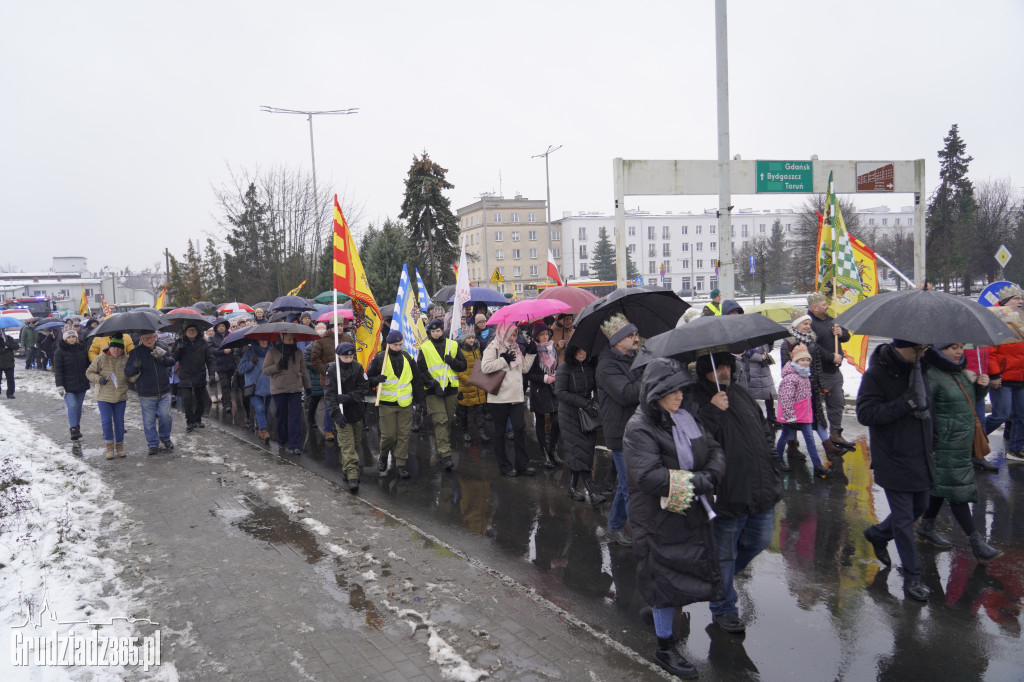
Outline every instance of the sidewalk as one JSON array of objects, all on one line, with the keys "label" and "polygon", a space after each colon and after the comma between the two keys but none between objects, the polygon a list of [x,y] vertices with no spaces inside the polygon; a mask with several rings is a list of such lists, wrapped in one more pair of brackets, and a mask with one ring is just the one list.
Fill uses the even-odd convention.
[{"label": "sidewalk", "polygon": [[[112,544],[108,553],[121,567],[119,578],[129,590],[138,590],[133,615],[160,623],[164,661],[173,664],[181,680],[308,680],[651,679],[663,674],[637,654],[583,624],[510,579],[426,536],[422,531],[298,467],[254,447],[214,425],[185,436],[182,423],[174,423],[175,452],[147,457],[136,401],[130,399],[127,411],[127,459],[105,461],[94,404],[88,400],[83,420],[82,462],[98,471],[125,509],[130,546]],[[3,403],[3,408],[69,451],[63,408],[46,373],[20,373],[17,400]],[[154,626],[137,626],[139,634],[148,635]]]}]

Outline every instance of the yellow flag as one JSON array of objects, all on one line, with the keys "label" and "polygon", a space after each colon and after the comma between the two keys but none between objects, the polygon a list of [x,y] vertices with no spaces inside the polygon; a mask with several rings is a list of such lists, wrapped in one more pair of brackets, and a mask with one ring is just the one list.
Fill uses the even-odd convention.
[{"label": "yellow flag", "polygon": [[85,316],[90,315],[90,311],[87,297],[85,289],[83,284],[82,293],[80,303],[79,314]]},{"label": "yellow flag", "polygon": [[298,293],[306,283],[309,280],[304,279],[297,287],[289,291],[286,295],[293,296],[298,295]]},{"label": "yellow flag", "polygon": [[157,298],[154,304],[154,308],[158,309],[165,307],[166,299],[167,287],[165,286],[160,293]]},{"label": "yellow flag", "polygon": [[335,195],[334,202],[334,289],[349,296],[352,300],[356,323],[356,357],[365,370],[380,348],[380,332],[382,325],[382,318],[379,308],[371,291],[351,233]]}]

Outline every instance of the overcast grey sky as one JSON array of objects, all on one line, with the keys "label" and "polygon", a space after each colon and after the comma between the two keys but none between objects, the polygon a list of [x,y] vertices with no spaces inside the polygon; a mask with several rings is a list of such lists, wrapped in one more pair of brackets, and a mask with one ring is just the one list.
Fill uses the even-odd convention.
[{"label": "overcast grey sky", "polygon": [[[565,146],[551,156],[552,217],[582,210],[612,211],[612,158],[714,159],[716,155],[714,0],[638,2],[277,2],[238,0],[231,2],[7,2],[0,4],[0,191],[1,265],[12,263],[24,270],[46,270],[53,255],[86,255],[90,268],[151,265],[217,228],[212,185],[221,185],[234,170],[281,165],[309,170],[308,127],[303,117],[260,113],[261,104],[297,109],[360,108],[358,115],[315,119],[318,179],[322,188],[345,193],[363,208],[360,226],[400,213],[404,180],[413,155],[424,150],[449,171],[453,209],[488,191],[544,198],[544,160],[529,158],[553,144]],[[970,154],[972,179],[1008,177],[1023,186],[1024,1],[857,1],[852,2],[732,0],[729,4],[731,151],[746,158],[927,159],[930,188],[938,182],[936,154],[951,123],[958,122]],[[629,204],[653,210],[712,207],[717,199],[634,198]],[[787,207],[786,198],[736,197],[737,207]],[[883,199],[892,207],[912,203],[904,194]],[[884,200],[872,195],[860,205],[877,205]]]}]

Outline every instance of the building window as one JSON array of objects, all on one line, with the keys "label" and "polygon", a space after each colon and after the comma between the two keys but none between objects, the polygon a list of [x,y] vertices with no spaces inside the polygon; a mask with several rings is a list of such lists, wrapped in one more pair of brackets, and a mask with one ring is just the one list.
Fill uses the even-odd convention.
[{"label": "building window", "polygon": [[532,223],[536,222],[536,220],[535,213],[530,212],[532,213],[528,213],[528,222]]},{"label": "building window", "polygon": [[688,226],[686,225],[682,225],[681,228],[681,235],[685,237],[688,233]]},{"label": "building window", "polygon": [[514,283],[514,287],[515,293],[520,294],[522,294],[523,290],[523,284],[521,283]]},{"label": "building window", "polygon": [[551,230],[550,235],[550,241],[560,241],[560,230]]},{"label": "building window", "polygon": [[511,234],[511,241],[516,242],[520,241],[520,232],[518,231],[512,231]]},{"label": "building window", "polygon": [[515,223],[519,223],[519,218],[518,213],[514,212],[510,215],[511,222]]},{"label": "building window", "polygon": [[785,232],[788,233],[789,233],[792,225],[787,223],[785,226]]},{"label": "building window", "polygon": [[552,255],[554,259],[557,259],[561,257],[561,250],[557,248],[553,249],[552,250]]},{"label": "building window", "polygon": [[529,230],[531,231],[528,231],[528,240],[532,241],[536,241],[537,239],[537,231],[533,230]]},{"label": "building window", "polygon": [[578,240],[582,242],[587,241],[586,230],[585,226],[578,228]]},{"label": "building window", "polygon": [[656,271],[656,262],[654,261],[649,261],[648,264],[648,273],[653,275]]},{"label": "building window", "polygon": [[671,288],[672,286],[672,281],[671,277],[664,277],[662,282],[667,288]]},{"label": "building window", "polygon": [[627,247],[627,253],[631,254],[635,253],[636,249],[636,244],[628,244]]},{"label": "building window", "polygon": [[530,267],[530,277],[534,277],[538,276],[538,266],[534,265]]},{"label": "building window", "polygon": [[716,276],[711,276],[709,279],[709,284],[712,289],[717,288],[718,286],[718,277]]},{"label": "building window", "polygon": [[652,244],[649,244],[648,249],[648,257],[654,257],[656,254],[656,245]]},{"label": "building window", "polygon": [[587,253],[587,245],[579,245],[579,257],[581,260],[585,260],[588,258]]},{"label": "building window", "polygon": [[496,252],[496,256],[495,256],[497,260],[502,260],[504,259],[503,250],[501,249],[497,249]]},{"label": "building window", "polygon": [[696,262],[696,266],[699,270],[700,269],[704,267],[703,263],[705,262],[701,259],[697,259]]},{"label": "building window", "polygon": [[709,251],[716,251],[717,249],[717,242],[710,242],[709,245]]},{"label": "building window", "polygon": [[873,226],[875,223],[875,219],[873,218],[869,218],[868,222],[869,226]]},{"label": "building window", "polygon": [[501,223],[502,221],[502,216],[500,213],[497,213],[493,214],[493,222],[496,223]]},{"label": "building window", "polygon": [[648,239],[651,240],[655,239],[655,226],[649,224],[648,229]]},{"label": "building window", "polygon": [[662,234],[662,238],[665,239],[669,239],[670,237],[670,227],[668,226],[663,226]]},{"label": "building window", "polygon": [[630,225],[629,227],[628,225],[628,235],[631,236],[635,236],[636,232],[636,228],[634,225]]},{"label": "building window", "polygon": [[503,235],[502,231],[497,231],[494,233],[495,237],[495,241],[499,242],[503,241]]},{"label": "building window", "polygon": [[709,225],[709,234],[716,234],[716,230],[717,226],[715,225]]},{"label": "building window", "polygon": [[688,242],[684,242],[681,246],[681,249],[684,253],[689,252],[689,248],[690,244]]},{"label": "building window", "polygon": [[538,257],[538,253],[537,249],[533,248],[532,248],[530,249],[529,250],[529,256],[531,259],[535,259]]},{"label": "building window", "polygon": [[702,250],[703,244],[703,242],[697,242],[695,245],[695,250],[700,253],[703,249]]},{"label": "building window", "polygon": [[894,221],[894,226],[899,226],[900,224],[900,218],[895,218]]},{"label": "building window", "polygon": [[688,259],[683,259],[682,264],[683,269],[688,269],[690,266],[690,260]]},{"label": "building window", "polygon": [[587,277],[589,276],[589,272],[588,265],[585,263],[581,264],[580,265],[580,277]]},{"label": "building window", "polygon": [[704,291],[704,276],[695,276],[695,283],[696,281],[695,290],[698,291]]},{"label": "building window", "polygon": [[702,233],[702,227],[699,225],[697,225],[695,230],[695,234],[699,234],[698,235]]},{"label": "building window", "polygon": [[671,251],[670,244],[665,243],[667,244],[663,244],[662,255],[663,257],[667,257],[671,256]]},{"label": "building window", "polygon": [[505,274],[505,273],[503,265],[502,267],[498,267],[499,274],[504,278]]},{"label": "building window", "polygon": [[764,234],[765,232],[765,224],[760,224],[759,227],[759,233]]},{"label": "building window", "polygon": [[744,224],[745,225],[741,225],[741,236],[744,237],[749,237],[749,235],[748,226]]},{"label": "building window", "polygon": [[683,277],[681,280],[681,289],[686,290],[690,289],[690,278],[688,277]]},{"label": "building window", "polygon": [[520,259],[520,255],[521,255],[520,249],[512,249],[512,258],[517,260]]},{"label": "building window", "polygon": [[522,268],[519,266],[514,266],[513,269],[513,277],[517,277],[517,278],[522,276]]},{"label": "building window", "polygon": [[887,226],[888,224],[888,220],[887,218],[883,218],[882,221],[882,226]]}]

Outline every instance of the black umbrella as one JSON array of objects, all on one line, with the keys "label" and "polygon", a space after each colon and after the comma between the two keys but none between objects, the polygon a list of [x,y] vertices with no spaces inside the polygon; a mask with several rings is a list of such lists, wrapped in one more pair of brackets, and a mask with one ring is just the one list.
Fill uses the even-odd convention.
[{"label": "black umbrella", "polygon": [[297,341],[314,341],[321,338],[313,329],[305,325],[282,322],[273,322],[265,324],[247,327],[245,335],[248,339],[276,342],[284,332],[295,334]]},{"label": "black umbrella", "polygon": [[143,333],[149,333],[154,332],[165,324],[166,320],[147,312],[129,311],[127,312],[117,313],[102,322],[93,332],[93,336],[109,336],[134,332]]},{"label": "black umbrella", "polygon": [[272,302],[268,301],[263,301],[255,303],[251,306],[254,310],[257,308],[263,309],[265,311],[270,310],[268,309],[272,306]]},{"label": "black umbrella", "polygon": [[761,315],[747,315],[708,316],[698,318],[685,325],[657,335],[647,340],[632,364],[632,368],[639,368],[659,357],[674,357],[685,363],[694,360],[697,349],[724,347],[731,353],[738,353],[785,337],[790,333],[785,327]]},{"label": "black umbrella", "polygon": [[186,323],[195,325],[200,332],[213,326],[204,316],[197,313],[180,312],[176,313],[173,312],[166,315],[167,324],[161,327],[161,331],[168,331],[182,335]]},{"label": "black umbrella", "polygon": [[208,301],[199,301],[188,307],[190,307],[199,311],[211,309],[215,307],[213,303]]},{"label": "black umbrella", "polygon": [[570,342],[574,346],[585,349],[591,358],[608,348],[608,340],[601,331],[600,325],[614,314],[621,313],[637,327],[642,337],[649,338],[674,328],[678,320],[690,306],[670,290],[654,290],[643,288],[626,288],[617,290],[583,308],[575,321],[575,331]]},{"label": "black umbrella", "polygon": [[390,304],[385,306],[381,306],[379,310],[382,318],[394,317],[393,316],[395,304]]},{"label": "black umbrella", "polygon": [[836,318],[835,323],[855,333],[903,339],[920,343],[957,342],[989,345],[1018,340],[1009,327],[984,306],[971,299],[932,290],[912,289],[873,296],[856,304]]},{"label": "black umbrella", "polygon": [[270,307],[270,311],[274,312],[281,311],[293,311],[297,312],[304,311],[315,311],[315,309],[305,298],[297,296],[287,296],[281,296],[276,298]]},{"label": "black umbrella", "polygon": [[448,285],[441,288],[432,296],[432,301],[446,301],[452,298],[455,293],[456,285]]}]

